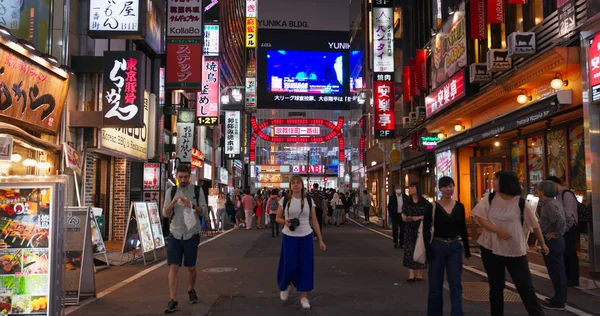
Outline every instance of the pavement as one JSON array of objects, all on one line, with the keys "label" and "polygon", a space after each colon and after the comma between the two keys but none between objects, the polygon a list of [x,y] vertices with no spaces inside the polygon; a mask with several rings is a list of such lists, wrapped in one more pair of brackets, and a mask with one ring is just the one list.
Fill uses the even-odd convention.
[{"label": "pavement", "polygon": [[[339,227],[325,227],[323,236],[328,249],[324,252],[315,247],[315,289],[309,295],[312,307],[310,311],[303,311],[299,304],[299,294],[292,291],[288,302],[280,302],[276,276],[282,237],[271,238],[270,230],[232,230],[211,239],[204,238],[198,253],[198,277],[196,289],[201,302],[194,305],[188,304],[186,291],[187,271],[180,269],[178,295],[180,311],[174,315],[287,315],[425,315],[428,289],[427,276],[425,271],[425,282],[407,283],[408,272],[402,265],[403,250],[392,248],[390,237],[386,232],[363,226],[353,221]],[[83,300],[80,306],[66,308],[66,315],[162,315],[168,300],[167,276],[168,268],[164,260],[147,266],[138,263],[99,271],[96,275],[97,297]],[[487,284],[479,258],[474,257],[465,262],[463,273],[464,294],[463,309],[466,315],[488,315]],[[599,315],[600,298],[577,289],[569,288],[569,312],[546,311],[546,315]],[[515,293],[508,288],[504,296],[509,300],[505,304],[505,315],[528,315]],[[534,282],[540,298],[550,295],[552,291],[550,281],[534,275]],[[445,314],[450,315],[449,293],[446,289],[444,301]]]}]

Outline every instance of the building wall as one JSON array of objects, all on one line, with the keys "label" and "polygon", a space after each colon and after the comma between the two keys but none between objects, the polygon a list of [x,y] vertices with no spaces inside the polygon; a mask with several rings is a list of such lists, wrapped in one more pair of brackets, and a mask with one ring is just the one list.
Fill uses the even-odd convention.
[{"label": "building wall", "polygon": [[114,178],[113,192],[112,193],[113,198],[112,217],[112,240],[122,241],[125,235],[126,221],[127,222],[130,203],[130,170],[131,164],[127,159],[121,158],[115,158],[113,179]]},{"label": "building wall", "polygon": [[93,206],[93,198],[95,183],[96,166],[95,162],[96,156],[92,153],[87,153],[85,156],[85,182],[84,180],[85,186],[85,190],[84,194],[83,201],[84,206]]}]

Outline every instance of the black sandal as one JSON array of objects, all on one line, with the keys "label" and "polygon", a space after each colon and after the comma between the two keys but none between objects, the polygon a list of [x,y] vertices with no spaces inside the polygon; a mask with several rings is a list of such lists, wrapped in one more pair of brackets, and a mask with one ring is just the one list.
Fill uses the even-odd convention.
[{"label": "black sandal", "polygon": [[422,279],[424,278],[416,278],[416,281],[420,281],[419,282],[424,280]]},{"label": "black sandal", "polygon": [[411,278],[407,279],[407,282],[412,283],[416,282],[416,278]]}]

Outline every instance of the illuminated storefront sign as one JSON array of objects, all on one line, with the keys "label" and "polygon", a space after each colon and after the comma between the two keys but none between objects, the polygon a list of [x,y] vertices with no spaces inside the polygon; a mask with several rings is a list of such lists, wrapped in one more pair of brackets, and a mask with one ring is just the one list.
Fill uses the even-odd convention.
[{"label": "illuminated storefront sign", "polygon": [[289,173],[290,171],[290,166],[288,165],[258,165],[254,167],[257,169],[255,170],[259,172],[257,173],[270,172],[274,172]]},{"label": "illuminated storefront sign", "polygon": [[197,66],[202,63],[202,53],[201,40],[197,39],[167,39],[167,45],[166,86],[170,88],[177,87],[191,89],[200,89],[201,85],[201,68]]},{"label": "illuminated storefront sign", "polygon": [[180,37],[202,37],[202,19],[201,0],[182,1],[178,0],[168,0],[167,18],[168,22],[167,32],[167,36]]},{"label": "illuminated storefront sign", "polygon": [[201,91],[197,93],[197,109],[196,113],[198,125],[218,125],[219,109],[219,61],[216,59],[205,59],[203,65],[204,65],[202,77],[202,87]]},{"label": "illuminated storefront sign", "polygon": [[257,19],[255,18],[246,18],[246,48],[256,48],[257,38]]},{"label": "illuminated storefront sign", "polygon": [[143,120],[144,125],[140,128],[101,128],[101,148],[104,148],[112,150],[143,160],[147,160],[147,144],[148,130],[147,126],[149,117],[149,104],[150,94],[146,92],[144,94]]},{"label": "illuminated storefront sign", "polygon": [[133,51],[104,51],[104,68],[102,101],[103,111],[103,126],[112,127],[139,127],[143,126],[144,114],[142,109],[143,96],[142,73],[144,66],[143,61],[144,57],[141,52]]},{"label": "illuminated storefront sign", "polygon": [[241,152],[240,142],[241,130],[241,116],[239,111],[225,111],[225,155],[239,155]]},{"label": "illuminated storefront sign", "polygon": [[143,190],[160,190],[160,163],[144,163],[143,182]]},{"label": "illuminated storefront sign", "polygon": [[590,80],[591,94],[592,103],[600,100],[600,34],[596,34],[590,42],[589,63]]},{"label": "illuminated storefront sign", "polygon": [[436,34],[433,40],[432,57],[431,69],[432,83],[434,89],[445,82],[451,76],[467,65],[467,40],[466,31],[465,8],[465,4],[462,3],[459,10],[454,13],[444,24],[443,28]]},{"label": "illuminated storefront sign", "polygon": [[258,5],[257,0],[246,0],[246,17],[251,18],[257,18],[257,13]]},{"label": "illuminated storefront sign", "polygon": [[301,126],[297,127],[279,126],[275,126],[274,129],[275,135],[292,135],[307,136],[320,135],[321,132],[320,127],[303,127]]},{"label": "illuminated storefront sign", "polygon": [[302,166],[294,165],[296,166],[292,166],[292,173],[297,174],[307,173],[316,174],[320,174],[325,173],[325,166],[323,165],[311,165],[307,167],[306,165],[300,165]]},{"label": "illuminated storefront sign", "polygon": [[394,104],[394,82],[390,81],[375,81],[374,86],[374,109],[375,115],[374,119],[375,127],[375,138],[395,138],[395,127]]},{"label": "illuminated storefront sign", "polygon": [[176,154],[180,161],[184,163],[190,163],[192,159],[192,149],[194,129],[194,123],[185,123],[177,122],[177,141]]},{"label": "illuminated storefront sign", "polygon": [[89,21],[89,31],[122,32],[138,32],[141,14],[140,5],[140,0],[90,0]]},{"label": "illuminated storefront sign", "polygon": [[393,0],[377,0],[373,2],[373,17],[372,28],[373,32],[372,36],[373,40],[373,58],[374,72],[394,72],[394,47],[393,43],[394,33],[393,27],[394,23]]},{"label": "illuminated storefront sign", "polygon": [[441,86],[436,89],[433,93],[426,97],[426,116],[429,117],[434,114],[456,102],[460,99],[465,96],[465,85],[464,70],[462,70],[456,74]]},{"label": "illuminated storefront sign", "polygon": [[212,24],[208,24],[204,26],[204,56],[215,57],[219,55],[219,25]]},{"label": "illuminated storefront sign", "polygon": [[427,150],[434,150],[436,147],[439,141],[439,138],[436,136],[421,136],[421,146],[425,148]]},{"label": "illuminated storefront sign", "polygon": [[192,148],[192,157],[191,164],[192,168],[202,168],[204,164],[203,162],[205,157],[204,153],[199,150],[195,148]]}]

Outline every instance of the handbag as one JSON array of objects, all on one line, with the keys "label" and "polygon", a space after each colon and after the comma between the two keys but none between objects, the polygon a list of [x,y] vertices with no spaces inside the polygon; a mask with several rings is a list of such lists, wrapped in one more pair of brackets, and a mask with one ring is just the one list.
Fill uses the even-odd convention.
[{"label": "handbag", "polygon": [[[426,250],[424,238],[423,233],[424,225],[424,221],[421,221],[418,231],[414,254],[413,255],[413,261],[418,263],[425,264],[427,260]],[[431,236],[429,243],[431,243],[433,239],[434,230],[435,212],[435,207],[433,207],[432,214],[432,223],[430,228]]]}]

